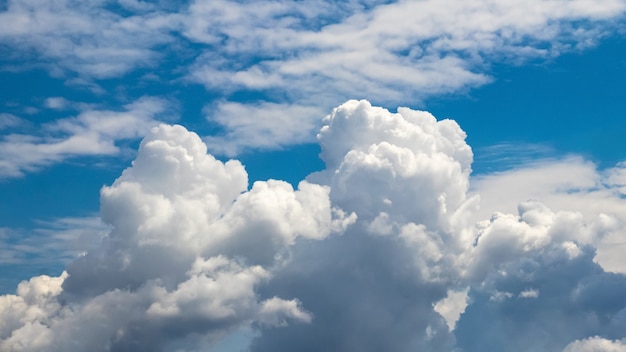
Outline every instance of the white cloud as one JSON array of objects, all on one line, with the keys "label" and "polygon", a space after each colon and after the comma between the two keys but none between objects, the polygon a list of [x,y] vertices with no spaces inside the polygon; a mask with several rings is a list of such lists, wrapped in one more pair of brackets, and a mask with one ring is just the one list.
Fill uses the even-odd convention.
[{"label": "white cloud", "polygon": [[208,106],[204,109],[209,123],[215,123],[225,129],[224,135],[209,136],[205,138],[211,152],[218,154],[234,156],[245,147],[266,148],[273,148],[308,141],[312,141],[313,137],[312,131],[317,127],[320,116],[323,116],[323,110],[317,107],[286,104],[280,104],[264,102],[256,105],[231,102],[223,102],[213,106]]},{"label": "white cloud", "polygon": [[537,298],[539,295],[539,291],[535,289],[530,289],[520,292],[518,297],[523,298]]},{"label": "white cloud", "polygon": [[160,55],[154,46],[170,43],[172,39],[169,33],[177,24],[174,18],[156,11],[148,14],[124,17],[107,8],[107,1],[91,1],[87,3],[71,0],[48,2],[8,0],[6,11],[0,12],[0,40],[22,52],[36,52],[41,58],[32,64],[40,63],[55,75],[64,75],[69,70],[87,78],[104,78],[115,77],[126,73],[137,67],[151,66]]},{"label": "white cloud", "polygon": [[43,350],[50,337],[44,325],[49,321],[52,316],[60,310],[60,305],[55,298],[61,293],[63,280],[68,276],[64,273],[58,277],[40,276],[23,282],[18,286],[17,295],[8,295],[0,296],[0,312],[2,319],[0,325],[0,346],[7,351],[19,351],[24,349],[17,340],[25,338],[31,339],[29,343],[36,350]]},{"label": "white cloud", "polygon": [[[234,1],[215,3],[197,0],[187,10],[184,34],[192,41],[207,44],[211,49],[199,57],[190,69],[189,79],[202,83],[211,91],[267,92],[268,100],[284,104],[313,105],[329,109],[347,98],[375,98],[377,103],[386,105],[418,102],[429,96],[472,88],[490,82],[489,67],[494,61],[520,65],[530,59],[548,59],[568,52],[585,49],[612,33],[613,21],[623,17],[626,6],[621,0],[593,1],[421,1],[417,2],[405,1],[345,5],[320,0],[306,2],[238,2]],[[238,132],[235,121],[220,124],[235,136]],[[261,103],[248,104],[259,108],[264,111]],[[257,132],[261,137],[265,134],[262,126]],[[309,121],[307,113],[299,121]]]},{"label": "white cloud", "polygon": [[[297,238],[323,239],[334,230],[342,231],[337,222],[350,221],[331,209],[327,187],[301,182],[297,191],[283,181],[258,182],[247,192],[247,173],[238,161],[221,162],[206,153],[206,147],[197,135],[187,132],[183,127],[162,125],[152,129],[142,143],[136,161],[110,186],[101,190],[102,219],[112,228],[100,245],[77,259],[67,267],[67,274],[59,278],[39,277],[21,285],[25,287],[39,281],[62,282],[62,290],[35,295],[38,300],[44,299],[53,308],[33,316],[28,315],[29,309],[36,309],[36,303],[28,302],[16,313],[13,303],[7,303],[0,315],[10,317],[16,322],[2,328],[0,347],[6,351],[23,350],[81,351],[97,349],[112,350],[136,349],[143,350],[164,350],[213,345],[227,333],[255,322],[267,327],[297,322],[310,322],[311,316],[296,300],[277,297],[262,299],[255,290],[272,276],[272,269],[284,265],[289,258],[289,249]],[[6,302],[20,300],[21,292],[17,298],[11,295],[2,297]],[[77,341],[72,336],[82,336]]]},{"label": "white cloud", "polygon": [[[225,137],[235,137],[221,152],[232,154],[246,147],[276,147],[308,141],[317,127],[311,118],[350,98],[376,98],[378,104],[393,105],[419,102],[432,95],[461,91],[491,82],[489,66],[496,62],[519,64],[532,59],[549,59],[565,53],[585,49],[614,33],[624,15],[626,4],[621,0],[489,1],[432,0],[424,1],[356,1],[342,2],[319,0],[297,1],[212,1],[198,0],[183,4],[166,1],[155,3],[127,0],[112,5],[104,0],[85,2],[67,0],[45,3],[11,0],[0,14],[0,41],[18,53],[30,53],[15,70],[34,66],[47,68],[52,74],[101,92],[98,79],[121,77],[138,69],[156,67],[172,54],[179,59],[176,70],[167,69],[167,74],[203,84],[222,101],[210,119],[223,127]],[[234,96],[255,96],[257,101],[238,101]],[[210,144],[220,145],[226,138],[209,139]],[[256,116],[252,125],[248,114],[236,114],[238,109]],[[280,108],[287,108],[288,113],[279,115]],[[156,69],[152,73],[158,76],[163,73]],[[220,110],[228,117],[220,118]]]},{"label": "white cloud", "polygon": [[3,228],[0,235],[0,265],[17,264],[23,266],[34,265],[41,266],[45,265],[64,264],[68,263],[87,251],[95,247],[109,230],[102,222],[99,217],[71,217],[67,218],[59,218],[52,221],[38,221],[36,229],[28,231],[16,229]]},{"label": "white cloud", "polygon": [[582,340],[578,340],[573,342],[566,347],[562,352],[622,352],[626,351],[626,344],[618,340],[614,341],[601,338],[596,336],[597,337],[592,337]]},{"label": "white cloud", "polygon": [[447,324],[450,331],[454,331],[456,323],[467,306],[468,302],[467,303],[468,295],[467,297],[468,289],[460,291],[448,291],[447,296],[443,299],[435,304],[433,308],[437,312],[443,316]]},{"label": "white cloud", "polygon": [[299,307],[301,303],[295,299],[288,301],[274,297],[263,302],[260,313],[262,317],[261,323],[273,326],[287,326],[287,318],[292,319],[299,320],[303,322],[310,323],[313,318],[311,314],[303,310]]},{"label": "white cloud", "polygon": [[267,331],[252,343],[252,351],[271,351],[293,348],[305,351],[328,350],[452,350],[453,339],[446,321],[432,306],[446,297],[448,289],[453,289],[460,276],[455,264],[456,256],[464,249],[463,213],[471,208],[472,199],[465,199],[472,152],[464,142],[465,135],[453,121],[438,121],[428,113],[402,108],[395,114],[381,108],[373,107],[366,101],[349,101],[335,109],[326,119],[318,137],[326,170],[309,178],[330,186],[330,200],[345,211],[357,214],[356,223],[340,236],[333,236],[313,244],[296,244],[290,265],[275,274],[266,294],[297,297],[314,317],[310,325],[288,326],[285,333],[278,330]]},{"label": "white cloud", "polygon": [[[476,201],[467,192],[472,153],[464,141],[465,135],[453,121],[437,121],[428,113],[402,109],[393,114],[364,102],[351,101],[337,108],[326,119],[319,138],[327,169],[309,179],[331,185],[330,199],[345,210],[356,212],[358,222],[340,237],[330,237],[312,246],[295,247],[291,266],[273,277],[268,294],[293,295],[315,316],[311,324],[264,332],[252,345],[252,351],[270,351],[296,347],[302,350],[448,350],[479,351],[560,350],[568,343],[599,331],[612,338],[620,336],[623,326],[624,303],[619,297],[624,292],[626,281],[623,275],[607,273],[594,263],[592,241],[624,227],[603,215],[584,217],[574,212],[552,210],[538,202],[521,203],[519,215],[500,214],[472,229]],[[588,317],[582,321],[575,320],[578,315]]]},{"label": "white cloud", "polygon": [[144,97],[132,103],[125,105],[123,111],[115,111],[88,109],[82,111],[78,116],[61,119],[42,125],[39,135],[30,135],[14,133],[3,136],[0,142],[0,177],[18,177],[29,171],[33,171],[45,166],[71,157],[97,155],[114,155],[120,153],[120,148],[116,145],[117,141],[138,138],[147,132],[149,128],[157,124],[157,118],[164,115],[167,119],[168,105],[166,101],[154,98]]},{"label": "white cloud", "polygon": [[624,172],[624,164],[620,163],[614,167],[601,171],[592,163],[578,157],[573,156],[562,160],[541,160],[520,165],[516,168],[501,172],[477,176],[472,179],[472,190],[480,195],[481,203],[480,211],[477,212],[477,219],[490,217],[494,212],[516,212],[517,202],[533,199],[539,199],[550,208],[577,212],[582,219],[589,220],[599,217],[603,219],[600,225],[605,228],[602,237],[579,239],[598,247],[598,254],[596,258],[606,270],[626,273],[626,265],[621,256],[626,244],[626,233],[621,226],[626,217],[626,205],[623,201],[624,190],[621,176]]},{"label": "white cloud", "polygon": [[6,129],[18,126],[25,123],[25,121],[18,117],[14,115],[6,113],[0,113],[0,130]]},{"label": "white cloud", "polygon": [[[21,284],[16,295],[0,296],[0,349],[11,351],[83,351],[88,350],[127,351],[205,350],[224,347],[233,339],[245,339],[234,344],[256,352],[295,349],[302,351],[453,351],[554,351],[599,346],[620,347],[626,326],[626,275],[607,272],[594,261],[596,240],[624,230],[624,225],[613,217],[590,210],[558,210],[538,201],[521,202],[515,214],[498,213],[475,224],[478,198],[469,192],[472,153],[459,126],[452,120],[437,121],[430,113],[399,107],[397,114],[363,101],[348,101],[329,113],[318,136],[326,169],[301,182],[295,191],[290,184],[279,180],[258,181],[248,190],[246,169],[237,161],[220,162],[209,154],[201,138],[179,126],[160,125],[149,130],[133,163],[112,185],[101,189],[101,217],[112,228],[100,245],[69,264],[61,278],[37,277]],[[570,170],[591,170],[565,183],[568,191],[597,183],[594,167],[578,159],[570,159]],[[607,173],[602,195],[611,197],[623,187],[620,168]],[[549,181],[540,184],[550,189],[559,182]]]},{"label": "white cloud", "polygon": [[[606,272],[593,261],[595,252],[590,240],[615,230],[606,226],[604,216],[598,216],[585,219],[578,213],[567,211],[553,211],[537,201],[521,203],[518,215],[497,213],[490,219],[479,224],[477,237],[467,274],[472,283],[469,293],[470,303],[457,323],[455,333],[458,345],[465,351],[500,350],[510,351],[523,350],[535,350],[546,351],[563,349],[567,343],[600,332],[604,338],[623,337],[625,304],[620,298],[626,288],[626,275]],[[481,333],[476,332],[476,326],[481,326]],[[613,224],[619,227],[623,232],[623,225]]]},{"label": "white cloud", "polygon": [[48,97],[44,102],[44,106],[51,109],[64,109],[70,102],[66,99],[62,97]]}]

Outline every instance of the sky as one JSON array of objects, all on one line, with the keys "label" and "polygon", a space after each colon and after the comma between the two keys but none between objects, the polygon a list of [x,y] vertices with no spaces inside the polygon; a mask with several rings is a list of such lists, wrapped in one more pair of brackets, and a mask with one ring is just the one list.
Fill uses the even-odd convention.
[{"label": "sky", "polygon": [[0,350],[5,351],[412,351],[497,351],[626,352],[626,155],[626,1],[622,0],[347,0],[281,0],[151,1],[129,0],[0,0]]}]

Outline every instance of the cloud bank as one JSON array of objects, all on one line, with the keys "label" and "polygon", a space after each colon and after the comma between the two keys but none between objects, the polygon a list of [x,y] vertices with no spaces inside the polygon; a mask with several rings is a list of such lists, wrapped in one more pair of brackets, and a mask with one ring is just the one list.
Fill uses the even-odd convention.
[{"label": "cloud bank", "polygon": [[[64,0],[44,3],[28,0],[8,0],[0,13],[0,44],[7,47],[5,70],[14,71],[41,68],[70,84],[88,87],[97,92],[106,92],[99,84],[119,78],[126,88],[144,87],[150,82],[180,88],[180,83],[202,84],[215,99],[206,110],[206,120],[220,128],[220,134],[207,139],[214,152],[232,156],[248,148],[275,148],[296,143],[311,142],[318,127],[318,117],[349,98],[377,97],[375,103],[387,106],[419,102],[431,96],[463,91],[492,81],[490,66],[495,63],[519,64],[534,60],[548,60],[565,53],[587,49],[622,29],[626,5],[623,0],[530,0],[526,1],[460,0],[392,1],[368,0],[337,1],[319,0],[295,1],[222,1],[198,0],[183,2],[167,1],[88,1]],[[53,108],[63,102],[53,100],[46,103]]]},{"label": "cloud bank", "polygon": [[300,182],[297,189],[280,180],[258,181],[248,189],[246,172],[241,162],[215,160],[199,137],[181,126],[154,126],[142,142],[135,160],[112,185],[101,189],[101,218],[111,229],[98,246],[73,261],[59,277],[39,276],[21,283],[14,295],[0,296],[0,349],[7,351],[197,351],[225,348],[224,341],[235,341],[249,351],[301,350],[306,351],[488,351],[623,351],[626,326],[626,275],[609,272],[594,261],[595,244],[610,233],[624,233],[624,225],[610,214],[551,209],[539,201],[522,201],[516,214],[496,213],[488,219],[475,222],[480,197],[469,192],[472,152],[460,127],[452,120],[437,121],[430,113],[400,107],[395,114],[364,101],[347,101],[326,117],[318,136],[326,168]]}]

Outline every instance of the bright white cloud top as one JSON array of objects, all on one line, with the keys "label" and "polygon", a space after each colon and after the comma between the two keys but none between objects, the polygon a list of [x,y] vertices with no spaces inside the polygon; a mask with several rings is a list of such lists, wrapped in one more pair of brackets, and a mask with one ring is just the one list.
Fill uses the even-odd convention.
[{"label": "bright white cloud top", "polygon": [[[113,184],[101,190],[101,217],[112,229],[98,247],[73,261],[60,277],[38,276],[20,284],[16,295],[0,296],[0,346],[7,351],[172,351],[199,351],[215,348],[231,334],[255,351],[295,349],[309,351],[385,350],[540,351],[620,351],[624,349],[626,276],[608,272],[594,261],[594,245],[606,235],[625,230],[622,222],[609,214],[588,215],[567,211],[555,211],[538,202],[521,203],[518,215],[497,213],[489,220],[473,223],[479,199],[468,194],[472,153],[459,126],[453,120],[437,120],[429,113],[402,108],[395,114],[364,101],[348,101],[328,115],[318,136],[326,169],[301,182],[297,190],[281,180],[258,181],[248,191],[246,172],[239,161],[220,162],[210,155],[200,137],[180,126],[161,125],[150,130],[133,163]],[[448,320],[453,310],[463,311],[457,322]]]},{"label": "bright white cloud top", "polygon": [[[595,145],[623,139],[623,84],[573,78],[562,83],[579,87],[580,94],[571,97],[540,78],[514,92],[520,113],[500,117],[509,101],[496,93],[477,99],[470,93],[498,85],[500,72],[537,66],[578,76],[607,77],[601,57],[588,66],[549,64],[589,54],[608,41],[612,44],[595,55],[622,58],[626,29],[626,0],[352,0],[343,2],[324,0],[92,0],[0,0],[0,216],[0,352],[148,351],[153,352],[404,351],[471,352],[496,351],[626,352],[626,153],[614,152],[626,144],[601,149],[615,157],[596,160]],[[493,107],[491,117],[474,110],[471,134],[462,117],[435,112],[451,96]],[[546,141],[563,137],[575,125],[583,131],[566,135],[582,147],[559,150]],[[624,63],[614,60],[608,74],[626,79]],[[555,109],[540,111],[539,94]],[[271,177],[260,177],[257,163],[270,170]],[[607,109],[586,110],[583,101]],[[525,138],[524,133],[545,134],[544,138]]]}]

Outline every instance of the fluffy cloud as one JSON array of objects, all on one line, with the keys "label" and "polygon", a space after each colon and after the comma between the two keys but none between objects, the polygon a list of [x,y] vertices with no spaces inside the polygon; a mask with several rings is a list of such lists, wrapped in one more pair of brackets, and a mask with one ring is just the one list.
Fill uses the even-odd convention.
[{"label": "fluffy cloud", "polygon": [[303,350],[453,350],[549,351],[562,349],[572,341],[599,334],[609,338],[622,338],[624,303],[619,297],[624,294],[626,277],[606,272],[594,262],[595,251],[592,245],[604,236],[624,228],[615,216],[599,213],[585,217],[572,211],[553,211],[538,201],[521,203],[518,214],[498,214],[473,226],[472,220],[477,212],[477,199],[467,195],[471,151],[464,141],[464,134],[453,121],[437,121],[428,113],[402,109],[393,114],[364,102],[351,101],[337,108],[327,118],[319,136],[323,157],[328,169],[310,178],[331,185],[330,199],[344,209],[357,213],[358,222],[339,238],[330,238],[295,252],[292,266],[274,277],[271,293],[297,296],[315,316],[310,325],[287,327],[287,331],[269,331],[253,342],[253,350],[268,351],[296,346]]},{"label": "fluffy cloud", "polygon": [[[101,217],[112,229],[99,245],[71,263],[60,277],[40,276],[21,283],[15,295],[0,296],[0,348],[9,351],[195,351],[225,347],[219,342],[241,339],[236,345],[255,351],[297,350],[308,351],[416,351],[520,351],[567,351],[620,350],[626,326],[626,276],[608,272],[594,261],[596,242],[608,234],[621,233],[623,225],[616,215],[590,212],[586,215],[569,210],[553,210],[539,201],[521,202],[516,214],[496,213],[487,220],[475,222],[479,197],[469,192],[472,152],[460,127],[452,120],[437,121],[430,113],[399,107],[397,114],[363,101],[347,101],[325,118],[318,137],[326,169],[309,176],[296,189],[280,180],[259,181],[248,189],[246,169],[237,160],[222,162],[211,156],[201,138],[179,126],[160,125],[149,130],[133,163],[112,185],[101,189]],[[624,184],[617,168],[606,176],[616,190]]]},{"label": "fluffy cloud", "polygon": [[99,246],[77,259],[67,267],[67,273],[58,278],[42,276],[21,284],[17,295],[3,296],[2,316],[8,319],[2,330],[2,349],[9,351],[160,350],[175,348],[191,348],[200,344],[213,344],[230,331],[254,322],[265,327],[280,326],[293,322],[309,322],[312,317],[297,300],[274,297],[262,300],[255,293],[256,288],[272,277],[271,269],[285,264],[291,246],[297,238],[323,239],[332,231],[340,231],[350,219],[331,209],[327,187],[302,182],[297,190],[281,181],[258,182],[247,192],[247,175],[239,161],[221,162],[210,156],[200,138],[181,127],[161,125],[152,129],[141,145],[137,158],[112,186],[103,188],[101,194],[102,219],[113,228]]},{"label": "fluffy cloud", "polygon": [[[525,163],[507,171],[478,176],[472,179],[472,192],[479,194],[481,199],[481,206],[476,215],[477,219],[486,218],[496,211],[507,212],[516,212],[518,200],[537,199],[551,208],[571,211],[577,213],[577,217],[591,222],[598,215],[621,223],[626,217],[626,207],[623,201],[624,191],[624,163],[600,171],[594,164],[579,157],[569,157],[561,160],[546,159]],[[597,247],[597,255],[595,259],[607,270],[626,273],[626,266],[621,255],[625,247],[624,239],[625,233],[620,226],[602,236],[587,239],[585,243],[590,243]]]},{"label": "fluffy cloud", "polygon": [[458,343],[465,351],[494,350],[512,351],[525,350],[552,351],[561,349],[571,341],[598,334],[611,338],[621,338],[624,325],[625,302],[620,298],[626,288],[626,277],[621,274],[608,273],[593,261],[595,250],[588,244],[590,239],[612,231],[618,223],[600,215],[593,221],[585,222],[580,214],[564,211],[554,212],[539,202],[521,203],[518,217],[508,214],[496,214],[489,220],[479,224],[477,241],[468,275],[472,284],[469,293],[470,303],[458,322],[455,331]]},{"label": "fluffy cloud", "polygon": [[626,351],[626,346],[623,342],[619,341],[613,341],[596,337],[587,339],[573,342],[566,347],[562,352],[619,352]]},{"label": "fluffy cloud", "polygon": [[475,199],[466,197],[472,152],[464,141],[465,135],[456,123],[450,120],[438,121],[428,113],[401,108],[396,115],[363,101],[349,101],[334,110],[326,119],[318,137],[327,169],[309,178],[330,186],[330,200],[344,210],[357,214],[357,222],[343,234],[318,242],[295,247],[291,265],[277,273],[264,294],[292,295],[299,298],[304,306],[314,314],[312,324],[286,327],[287,332],[276,330],[267,332],[252,343],[252,351],[271,351],[292,348],[305,351],[384,350],[402,351],[415,350],[451,350],[454,342],[444,319],[432,306],[447,296],[447,288],[454,287],[460,276],[455,263],[468,242],[464,212],[471,210]]}]

